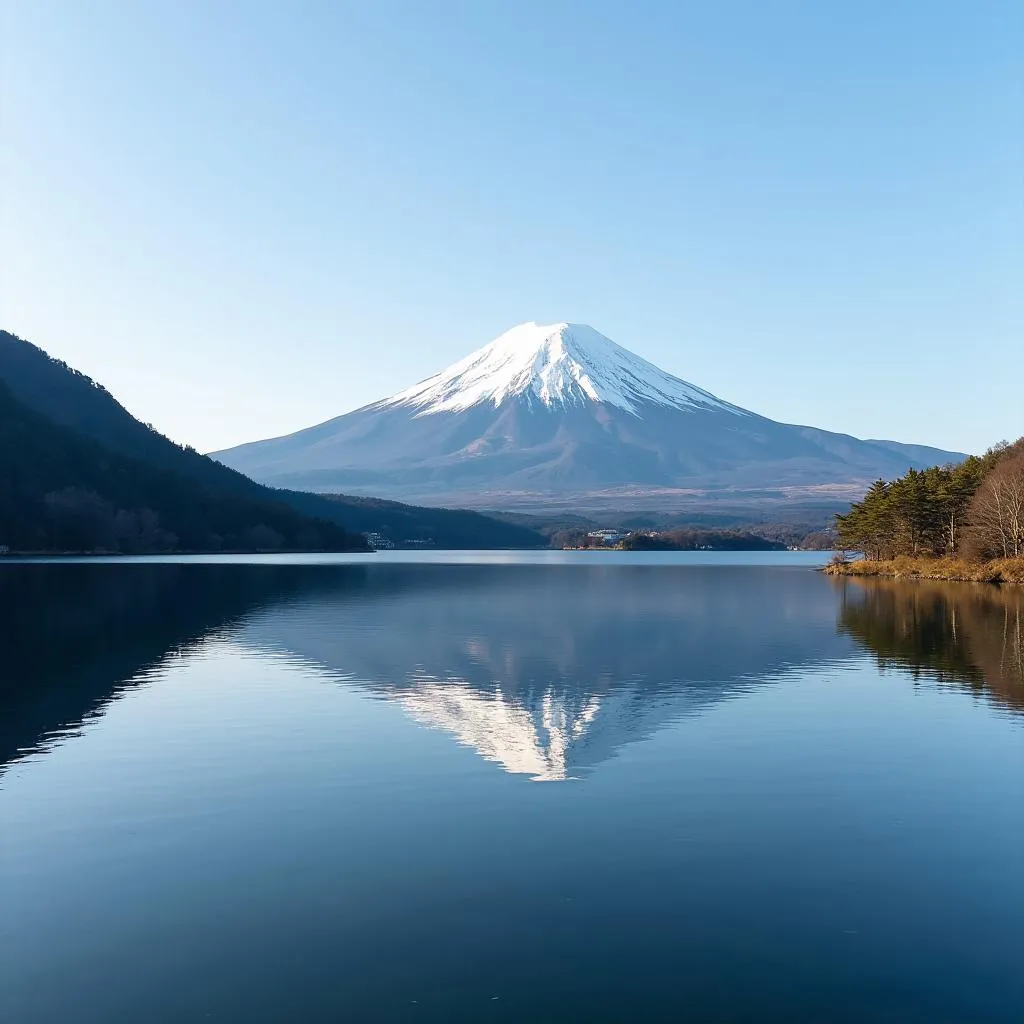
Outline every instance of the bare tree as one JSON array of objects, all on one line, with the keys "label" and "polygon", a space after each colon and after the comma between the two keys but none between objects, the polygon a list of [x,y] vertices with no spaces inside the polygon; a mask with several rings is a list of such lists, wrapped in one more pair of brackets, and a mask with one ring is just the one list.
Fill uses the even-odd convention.
[{"label": "bare tree", "polygon": [[986,476],[979,487],[970,506],[968,517],[974,548],[984,557],[1024,557],[1024,453],[1001,459]]}]

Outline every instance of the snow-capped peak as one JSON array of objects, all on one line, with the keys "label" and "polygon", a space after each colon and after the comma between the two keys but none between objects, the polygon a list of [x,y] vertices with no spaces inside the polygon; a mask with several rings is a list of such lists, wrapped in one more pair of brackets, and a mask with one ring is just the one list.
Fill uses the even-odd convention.
[{"label": "snow-capped peak", "polygon": [[445,370],[380,403],[376,407],[413,406],[422,415],[465,410],[485,402],[498,406],[510,398],[523,398],[549,406],[573,406],[592,402],[607,403],[637,415],[644,404],[689,408],[717,409],[743,415],[745,411],[665,372],[584,324],[559,323],[547,325],[530,322],[518,325]]}]

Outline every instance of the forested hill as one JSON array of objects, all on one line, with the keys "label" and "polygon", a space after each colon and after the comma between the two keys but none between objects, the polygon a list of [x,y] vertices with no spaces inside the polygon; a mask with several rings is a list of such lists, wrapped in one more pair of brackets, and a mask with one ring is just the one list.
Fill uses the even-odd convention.
[{"label": "forested hill", "polygon": [[537,548],[549,546],[549,540],[537,530],[508,522],[470,510],[422,507],[377,498],[342,495],[325,496],[337,509],[336,515],[349,529],[378,533],[400,547],[427,545],[434,548]]},{"label": "forested hill", "polygon": [[180,446],[134,417],[100,384],[34,345],[6,331],[0,331],[0,378],[20,402],[54,422],[92,439],[112,451],[138,460],[217,490],[267,498],[275,492],[191,448]]},{"label": "forested hill", "polygon": [[365,547],[363,539],[330,522],[303,516],[287,505],[205,487],[178,474],[145,461],[124,456],[71,429],[51,421],[15,398],[8,387],[0,380],[0,543],[13,551],[138,552],[232,550],[359,550]]},{"label": "forested hill", "polygon": [[131,416],[107,391],[91,379],[16,336],[0,330],[0,544],[13,550],[136,551],[187,550],[364,550],[366,541],[328,519],[296,511],[271,491],[189,449],[180,447]]},{"label": "forested hill", "polygon": [[[216,537],[236,548],[269,547],[274,534],[261,531],[262,545],[246,539],[246,531],[265,521],[269,514],[253,518],[251,505],[273,506],[276,527],[266,524],[273,533],[285,535],[284,548],[318,546],[338,550],[363,548],[363,539],[350,533],[381,532],[399,546],[409,543],[439,547],[543,547],[545,539],[529,528],[511,526],[476,513],[342,499],[334,501],[316,494],[268,488],[190,448],[180,446],[133,417],[104,387],[36,346],[8,332],[0,330],[0,380],[9,388],[4,404],[4,430],[19,430],[23,437],[38,432],[34,447],[56,444],[57,436],[41,424],[64,429],[63,436],[81,457],[75,484],[61,484],[58,491],[73,486],[96,494],[117,512],[129,496],[120,488],[108,499],[98,485],[110,489],[111,481],[98,472],[97,453],[104,453],[108,464],[121,466],[121,474],[154,483],[154,472],[172,475],[184,501],[186,491],[211,503],[216,495],[225,510],[229,498],[236,512],[249,507],[238,530],[228,529],[226,519],[205,534],[195,526],[186,531],[190,549],[216,548]],[[2,471],[6,474],[30,470],[30,463],[11,451]],[[14,520],[0,525],[0,543],[24,549],[24,543],[11,541]],[[22,489],[20,501],[35,509],[51,490],[32,498]],[[15,508],[13,483],[9,499],[3,498],[5,509]],[[173,532],[184,549],[187,538],[163,524],[166,532]],[[312,533],[307,528],[309,518],[322,521]],[[27,411],[35,414],[32,427],[24,419]],[[29,488],[43,486],[42,472]],[[48,517],[38,519],[45,535]],[[332,524],[336,528],[325,534],[323,524]],[[130,500],[142,501],[143,495],[135,492]],[[320,544],[310,545],[315,536],[322,535]],[[149,502],[138,507],[158,511]],[[79,442],[88,440],[94,446],[83,448]],[[17,476],[28,486],[30,476]]]}]

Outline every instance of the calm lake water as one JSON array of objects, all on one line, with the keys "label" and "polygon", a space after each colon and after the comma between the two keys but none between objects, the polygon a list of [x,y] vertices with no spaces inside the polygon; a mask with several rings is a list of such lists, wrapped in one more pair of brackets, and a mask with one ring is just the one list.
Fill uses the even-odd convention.
[{"label": "calm lake water", "polygon": [[0,563],[0,1020],[13,1022],[354,1021],[1024,1021],[1024,595],[994,588],[832,580],[810,570],[820,556],[792,555],[458,555]]}]

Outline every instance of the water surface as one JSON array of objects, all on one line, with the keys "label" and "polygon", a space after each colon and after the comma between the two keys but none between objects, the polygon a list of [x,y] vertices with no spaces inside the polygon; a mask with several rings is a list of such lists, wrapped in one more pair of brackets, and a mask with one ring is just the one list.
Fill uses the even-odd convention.
[{"label": "water surface", "polygon": [[1019,1021],[1024,1002],[1018,945],[1024,936],[1024,654],[1021,593],[983,587],[832,580],[809,570],[815,555],[452,554],[439,556],[127,560],[0,564],[3,635],[0,678],[0,1019],[16,1021],[506,1021],[539,1020]]}]

